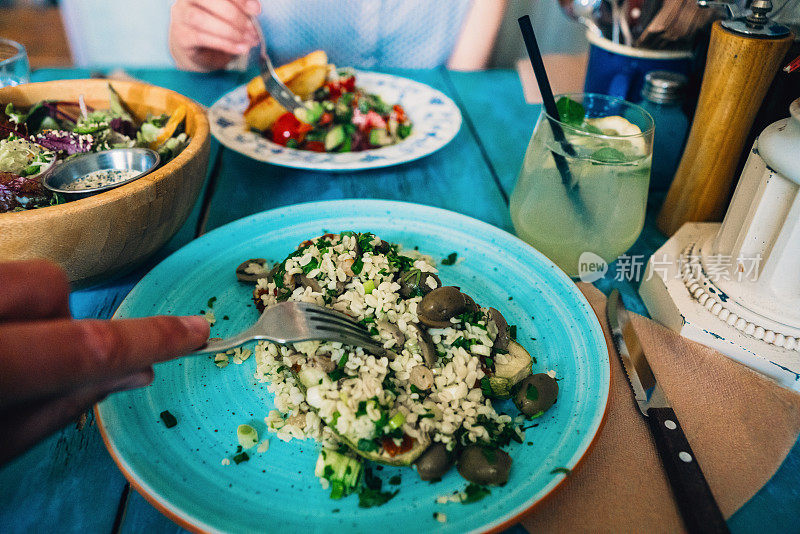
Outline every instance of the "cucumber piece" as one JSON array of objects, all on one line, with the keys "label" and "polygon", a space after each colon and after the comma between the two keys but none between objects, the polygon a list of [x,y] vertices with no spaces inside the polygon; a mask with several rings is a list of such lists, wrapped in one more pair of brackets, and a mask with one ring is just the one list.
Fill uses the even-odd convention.
[{"label": "cucumber piece", "polygon": [[400,139],[404,139],[410,135],[412,130],[412,126],[409,124],[400,124],[397,129],[397,134]]},{"label": "cucumber piece", "polygon": [[331,486],[331,499],[338,499],[351,493],[358,487],[362,471],[362,464],[358,459],[350,457],[328,449],[321,449],[315,468],[315,475],[319,478],[323,478],[329,481]]},{"label": "cucumber piece", "polygon": [[511,391],[514,386],[532,373],[531,367],[532,359],[529,353],[518,343],[514,341],[510,341],[508,347],[508,362],[501,364],[495,360],[495,373],[489,377],[489,383],[494,397],[502,399],[511,397]]},{"label": "cucumber piece", "polygon": [[337,150],[337,152],[344,153],[353,151],[352,150],[352,138],[350,137],[346,137],[344,142]]},{"label": "cucumber piece", "polygon": [[353,115],[353,111],[352,110],[347,103],[343,102],[343,97],[335,104],[334,113],[335,121],[339,123],[350,123]]},{"label": "cucumber piece", "polygon": [[305,104],[303,108],[298,109],[295,113],[295,117],[299,120],[308,124],[315,124],[320,118],[324,112],[323,106],[318,102],[312,101]]},{"label": "cucumber piece", "polygon": [[331,151],[340,146],[345,140],[345,134],[344,129],[342,125],[336,125],[326,134],[324,143],[326,151]]},{"label": "cucumber piece", "polygon": [[385,146],[389,145],[393,143],[393,139],[386,129],[382,128],[375,128],[370,131],[369,138],[369,143],[374,146]]}]

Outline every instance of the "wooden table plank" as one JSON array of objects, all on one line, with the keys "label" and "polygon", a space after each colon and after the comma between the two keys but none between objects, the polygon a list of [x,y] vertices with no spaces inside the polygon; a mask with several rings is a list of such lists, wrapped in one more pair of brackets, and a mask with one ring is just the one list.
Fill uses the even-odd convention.
[{"label": "wooden table plank", "polygon": [[[89,413],[82,429],[71,425],[55,434],[0,470],[0,524],[12,531],[67,530],[94,532],[109,532],[114,522],[125,480],[107,453],[94,424],[93,414]],[[153,265],[194,238],[202,200],[201,194],[188,220],[173,238],[146,264],[126,276],[89,289],[73,292],[70,301],[74,316],[78,318],[109,318],[132,287]],[[165,70],[161,71],[134,71],[131,75],[185,94],[206,105],[210,104],[222,93],[241,82],[238,76],[230,73],[205,76]],[[48,69],[35,72],[33,81],[88,77],[88,71],[77,69]],[[219,145],[213,141],[212,158],[219,152]]]}]

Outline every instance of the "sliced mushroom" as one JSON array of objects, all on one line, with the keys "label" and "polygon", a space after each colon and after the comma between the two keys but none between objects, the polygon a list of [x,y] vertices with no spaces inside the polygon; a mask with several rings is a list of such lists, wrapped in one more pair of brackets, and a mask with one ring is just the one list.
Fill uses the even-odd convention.
[{"label": "sliced mushroom", "polygon": [[260,258],[254,258],[241,263],[236,269],[236,277],[240,282],[249,283],[256,283],[259,279],[268,277],[268,273],[265,266],[267,262],[266,259]]},{"label": "sliced mushroom", "polygon": [[[400,288],[399,293],[402,298],[410,298],[420,294],[425,295],[437,288],[441,287],[441,281],[435,273],[427,272],[423,272],[418,269],[415,268],[399,273],[398,281]],[[435,287],[431,287],[430,282],[432,279],[435,283]]]},{"label": "sliced mushroom", "polygon": [[313,292],[322,293],[322,290],[317,280],[309,277],[304,274],[294,274],[294,283],[304,288],[309,287],[311,288]]},{"label": "sliced mushroom", "polygon": [[429,390],[433,386],[434,380],[433,373],[427,366],[421,365],[417,365],[411,369],[409,379],[412,385],[413,385],[420,390],[425,391]]},{"label": "sliced mushroom", "polygon": [[352,270],[352,266],[355,262],[355,259],[351,258],[347,258],[341,262],[341,266],[345,273],[348,278],[352,278],[355,274]]},{"label": "sliced mushroom", "polygon": [[489,320],[493,321],[497,328],[498,332],[494,342],[494,349],[503,351],[508,349],[509,343],[511,341],[508,328],[508,325],[503,315],[497,309],[490,307],[488,311]]},{"label": "sliced mushroom", "polygon": [[416,460],[415,465],[421,480],[427,481],[438,480],[449,470],[452,464],[452,459],[444,444],[438,442],[433,444]]},{"label": "sliced mushroom", "polygon": [[335,289],[337,297],[341,295],[345,292],[346,286],[345,282],[339,281],[337,279],[336,284],[336,289]]},{"label": "sliced mushroom", "polygon": [[463,450],[458,460],[457,468],[462,477],[471,482],[481,485],[503,485],[507,482],[512,461],[510,456],[502,450],[478,445],[471,445]]},{"label": "sliced mushroom", "polygon": [[406,340],[405,336],[397,325],[385,320],[381,320],[376,323],[378,328],[379,332],[385,331],[389,333],[395,342],[395,347],[402,348]]},{"label": "sliced mushroom", "polygon": [[427,332],[417,324],[412,323],[408,325],[411,337],[406,340],[405,346],[412,352],[420,353],[426,365],[430,368],[437,362],[437,355],[435,346]]},{"label": "sliced mushroom", "polygon": [[443,328],[451,326],[450,319],[464,313],[467,304],[463,293],[460,292],[459,288],[452,286],[444,286],[436,289],[427,294],[422,300],[418,307],[418,316],[420,321],[427,326],[437,328]]},{"label": "sliced mushroom", "polygon": [[381,240],[378,244],[374,246],[374,251],[379,252],[377,253],[385,254],[389,253],[391,249],[391,244],[383,240]]},{"label": "sliced mushroom", "polygon": [[464,297],[466,304],[466,311],[471,312],[476,312],[480,311],[480,307],[469,295],[461,293]]},{"label": "sliced mushroom", "polygon": [[327,353],[323,353],[315,355],[312,360],[314,365],[326,373],[330,373],[336,369],[337,365],[331,358],[331,354],[326,352]]}]

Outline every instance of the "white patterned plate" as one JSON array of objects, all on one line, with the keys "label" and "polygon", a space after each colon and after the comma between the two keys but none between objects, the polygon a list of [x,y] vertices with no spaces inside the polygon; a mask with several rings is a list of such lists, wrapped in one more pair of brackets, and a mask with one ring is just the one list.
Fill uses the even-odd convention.
[{"label": "white patterned plate", "polygon": [[319,153],[283,147],[256,133],[246,130],[243,114],[248,104],[246,86],[242,85],[221,97],[209,110],[209,120],[212,134],[226,147],[254,159],[286,167],[325,171],[349,171],[385,167],[409,162],[430,154],[446,145],[459,131],[462,120],[461,114],[455,103],[441,92],[427,85],[401,77],[373,72],[356,71],[356,84],[368,92],[378,94],[385,102],[402,106],[413,123],[413,130],[410,136],[397,144],[359,152],[341,153]]}]

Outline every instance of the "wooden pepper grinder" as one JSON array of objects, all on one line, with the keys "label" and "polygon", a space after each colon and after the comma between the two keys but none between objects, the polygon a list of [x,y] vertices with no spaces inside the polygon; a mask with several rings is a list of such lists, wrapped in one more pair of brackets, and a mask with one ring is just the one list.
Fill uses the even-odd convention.
[{"label": "wooden pepper grinder", "polygon": [[725,212],[737,163],[755,116],[784,56],[793,41],[793,35],[787,27],[769,21],[766,14],[773,8],[770,0],[753,0],[750,12],[745,18],[731,3],[697,0],[702,7],[724,7],[730,10],[731,20],[718,21],[713,24],[706,65],[696,112],[681,161],[657,221],[658,228],[667,235],[673,235],[685,222],[720,221]]}]

